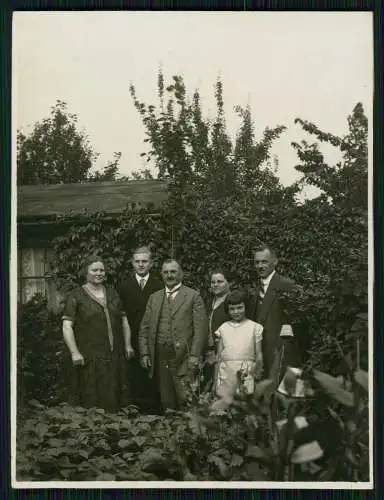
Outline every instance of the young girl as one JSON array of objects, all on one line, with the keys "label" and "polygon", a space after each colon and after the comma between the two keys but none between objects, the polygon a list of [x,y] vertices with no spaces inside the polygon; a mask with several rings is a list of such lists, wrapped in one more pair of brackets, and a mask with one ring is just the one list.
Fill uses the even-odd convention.
[{"label": "young girl", "polygon": [[247,296],[244,291],[236,290],[228,295],[225,301],[225,309],[231,319],[222,324],[214,334],[219,339],[217,355],[218,359],[216,374],[215,392],[218,397],[228,400],[232,400],[234,395],[239,389],[238,376],[238,372],[241,372],[245,391],[249,394],[253,393],[254,389],[254,380],[260,377],[262,369],[262,353],[261,346],[263,326],[246,318],[245,313]]}]

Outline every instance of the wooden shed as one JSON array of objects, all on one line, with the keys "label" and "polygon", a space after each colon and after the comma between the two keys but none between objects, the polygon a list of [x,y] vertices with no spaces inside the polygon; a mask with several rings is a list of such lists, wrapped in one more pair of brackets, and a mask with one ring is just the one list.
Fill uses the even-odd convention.
[{"label": "wooden shed", "polygon": [[95,182],[70,184],[17,186],[17,233],[18,269],[18,301],[23,303],[31,299],[37,292],[46,296],[50,307],[56,308],[59,299],[56,288],[49,271],[49,264],[52,240],[61,233],[65,232],[70,222],[57,223],[57,216],[70,213],[74,221],[86,216],[86,212],[91,213],[98,211],[104,212],[109,219],[118,215],[133,203],[145,207],[152,206],[155,212],[160,209],[162,203],[167,199],[167,181],[153,180],[131,181]]}]

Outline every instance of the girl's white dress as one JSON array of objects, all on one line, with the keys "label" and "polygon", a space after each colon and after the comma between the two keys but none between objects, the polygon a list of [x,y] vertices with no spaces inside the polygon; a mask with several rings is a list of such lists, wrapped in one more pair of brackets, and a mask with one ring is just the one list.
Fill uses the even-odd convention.
[{"label": "girl's white dress", "polygon": [[[256,364],[256,345],[262,341],[262,336],[263,326],[246,318],[245,320],[239,323],[228,321],[222,324],[215,334],[221,341],[222,349],[218,361],[216,379],[216,395],[222,398],[232,398],[235,394],[238,388],[238,381],[237,372],[240,370],[244,372],[245,378],[243,383],[246,391],[250,395],[254,390],[254,372]],[[257,349],[262,349],[260,344]]]}]

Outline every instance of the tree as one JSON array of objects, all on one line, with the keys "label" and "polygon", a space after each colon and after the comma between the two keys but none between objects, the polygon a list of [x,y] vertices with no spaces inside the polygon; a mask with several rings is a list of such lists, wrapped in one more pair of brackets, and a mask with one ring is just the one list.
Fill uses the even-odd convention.
[{"label": "tree", "polygon": [[[56,278],[76,280],[82,264],[79,254],[96,253],[104,256],[111,281],[118,280],[128,268],[132,249],[147,242],[155,247],[156,268],[164,258],[173,256],[182,260],[186,283],[208,294],[207,278],[211,269],[221,264],[235,272],[241,284],[251,290],[255,280],[252,251],[257,243],[264,242],[273,244],[279,256],[279,271],[294,279],[304,293],[298,293],[291,316],[306,325],[305,334],[312,342],[311,356],[314,364],[337,374],[340,357],[335,340],[356,360],[356,341],[360,342],[364,367],[368,364],[367,321],[367,227],[366,207],[356,191],[366,180],[367,158],[366,135],[367,125],[361,106],[357,106],[348,120],[350,131],[343,139],[321,131],[315,125],[301,121],[304,129],[313,133],[319,139],[342,149],[343,161],[338,168],[326,166],[318,146],[302,141],[298,148],[304,180],[322,188],[324,195],[301,204],[295,202],[297,183],[287,188],[280,186],[274,171],[270,152],[271,144],[283,131],[283,127],[266,128],[260,140],[255,139],[251,108],[235,108],[242,122],[233,144],[226,132],[223,108],[223,89],[220,82],[215,85],[217,112],[212,121],[203,117],[198,90],[188,101],[183,80],[174,76],[174,84],[165,88],[161,72],[158,81],[160,103],[158,108],[140,103],[132,86],[131,92],[145,126],[146,140],[152,146],[144,158],[155,161],[159,177],[170,179],[168,199],[154,217],[152,207],[143,209],[134,207],[112,222],[105,222],[102,214],[94,214],[89,220],[73,224],[67,234],[54,242],[56,271]],[[148,176],[143,169],[139,176]],[[347,180],[354,177],[354,184]]]},{"label": "tree", "polygon": [[192,99],[188,98],[186,87],[182,76],[176,75],[172,77],[173,83],[165,87],[163,74],[159,70],[157,85],[159,102],[158,106],[144,104],[138,99],[135,86],[131,83],[130,90],[134,104],[141,117],[146,130],[145,142],[151,145],[149,153],[141,153],[147,162],[153,162],[158,171],[159,178],[169,178],[183,190],[188,190],[192,186],[203,195],[210,193],[216,197],[237,196],[246,192],[263,197],[270,192],[283,192],[278,178],[268,164],[272,145],[285,129],[283,125],[272,129],[266,128],[260,141],[255,141],[251,109],[237,107],[236,110],[243,121],[234,144],[227,133],[224,110],[223,83],[219,78],[214,85],[214,92],[216,103],[216,116],[211,121],[202,115],[200,92],[195,89]]},{"label": "tree", "polygon": [[121,158],[122,152],[114,152],[114,160],[108,163],[104,168],[102,172],[98,171],[94,173],[89,175],[87,180],[94,181],[112,181],[117,180],[119,169],[119,163]]},{"label": "tree", "polygon": [[349,131],[345,136],[340,137],[322,131],[313,123],[298,118],[294,121],[300,124],[305,131],[314,136],[321,142],[325,142],[339,149],[342,153],[342,161],[333,166],[325,163],[324,157],[319,148],[319,143],[310,144],[303,139],[300,144],[292,143],[301,162],[295,168],[303,174],[303,182],[320,188],[325,196],[330,198],[333,203],[353,207],[367,208],[368,172],[368,121],[361,103],[358,103],[353,110],[352,114],[347,118]]},{"label": "tree", "polygon": [[27,135],[18,130],[17,137],[17,181],[18,185],[31,184],[47,184],[70,183],[89,181],[116,180],[118,173],[119,163],[122,153],[115,153],[113,161],[107,164],[102,172],[97,171],[93,174],[91,170],[94,162],[98,156],[91,145],[87,136],[84,132],[78,130],[78,116],[67,111],[67,105],[64,101],[58,100],[51,110],[50,116],[36,123],[31,133]]},{"label": "tree", "polygon": [[288,188],[284,188],[281,184],[276,174],[278,167],[278,160],[275,156],[273,159],[274,165],[271,165],[271,149],[273,142],[279,138],[282,133],[286,130],[286,126],[278,126],[272,129],[268,127],[264,128],[262,140],[256,141],[255,137],[254,128],[251,109],[249,105],[245,108],[236,105],[235,110],[242,121],[241,125],[236,137],[233,159],[237,174],[237,180],[242,192],[250,192],[256,195],[260,199],[275,203],[280,202],[284,196],[291,201],[298,190],[298,186],[294,185]]},{"label": "tree", "polygon": [[17,156],[18,174],[18,184],[49,184],[78,182],[87,180],[92,165],[97,156],[90,145],[87,136],[77,129],[77,116],[67,112],[67,104],[59,99],[51,109],[51,115],[40,122],[36,123],[32,132],[29,137],[18,131],[18,152]]}]

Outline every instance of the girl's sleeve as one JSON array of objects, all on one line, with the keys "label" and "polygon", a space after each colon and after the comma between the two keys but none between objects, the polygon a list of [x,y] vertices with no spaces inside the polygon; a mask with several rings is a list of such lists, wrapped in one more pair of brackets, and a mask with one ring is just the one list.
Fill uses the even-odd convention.
[{"label": "girl's sleeve", "polygon": [[255,323],[254,328],[254,334],[256,343],[258,343],[262,341],[263,337],[263,328],[264,328],[261,324],[257,323]]},{"label": "girl's sleeve", "polygon": [[78,302],[74,293],[71,293],[68,297],[65,305],[63,313],[62,320],[68,320],[74,322],[75,320]]}]

